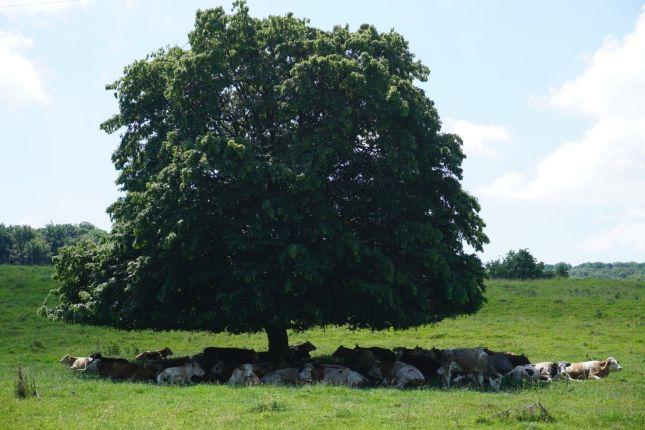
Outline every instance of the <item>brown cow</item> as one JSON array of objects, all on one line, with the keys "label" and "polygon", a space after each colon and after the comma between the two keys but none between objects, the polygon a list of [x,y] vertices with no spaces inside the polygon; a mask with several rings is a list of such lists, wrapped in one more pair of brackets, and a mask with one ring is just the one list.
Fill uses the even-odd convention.
[{"label": "brown cow", "polygon": [[597,380],[607,376],[612,371],[621,371],[622,368],[617,360],[613,357],[610,357],[603,361],[590,361],[574,363],[566,367],[565,372],[573,379],[595,379]]},{"label": "brown cow", "polygon": [[152,371],[148,370],[141,366],[131,363],[124,359],[116,358],[103,357],[99,355],[90,364],[95,367],[98,374],[102,377],[120,381],[141,381],[139,382],[154,380],[155,375]]}]

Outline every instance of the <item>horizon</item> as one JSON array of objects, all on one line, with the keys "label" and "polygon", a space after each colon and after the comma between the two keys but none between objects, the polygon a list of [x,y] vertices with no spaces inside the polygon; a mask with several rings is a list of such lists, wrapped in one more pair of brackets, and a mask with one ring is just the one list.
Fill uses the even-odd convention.
[{"label": "horizon", "polygon": [[[464,188],[478,198],[490,242],[479,255],[484,262],[499,258],[509,250],[527,248],[540,261],[578,265],[584,262],[639,262],[645,254],[645,24],[645,8],[642,2],[546,2],[537,7],[498,1],[484,4],[468,1],[449,3],[374,2],[319,4],[248,1],[252,16],[282,15],[292,10],[296,16],[310,18],[310,25],[327,30],[346,23],[353,29],[367,21],[383,32],[393,28],[405,37],[414,53],[431,71],[428,82],[418,84],[436,104],[445,131],[458,133],[464,141]],[[0,66],[0,113],[0,128],[4,131],[0,145],[0,200],[4,201],[0,224],[38,226],[86,221],[109,231],[111,225],[105,210],[119,195],[110,156],[118,143],[118,135],[108,135],[99,130],[99,124],[117,112],[116,101],[104,87],[120,77],[123,67],[163,46],[185,46],[196,9],[221,5],[229,12],[232,2],[187,1],[180,4],[140,0],[100,1],[29,2],[0,0]]]}]

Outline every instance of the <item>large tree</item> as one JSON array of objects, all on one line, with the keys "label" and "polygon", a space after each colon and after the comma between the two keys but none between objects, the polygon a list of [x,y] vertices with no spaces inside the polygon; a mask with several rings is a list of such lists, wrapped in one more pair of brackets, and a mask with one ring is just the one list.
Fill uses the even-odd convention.
[{"label": "large tree", "polygon": [[126,67],[123,76],[108,88],[117,97],[120,111],[101,126],[109,133],[121,131],[121,143],[112,157],[125,195],[109,208],[114,227],[108,240],[99,245],[85,244],[64,248],[56,261],[60,303],[45,309],[50,318],[127,328],[186,329],[239,332],[267,331],[270,351],[278,358],[287,350],[287,329],[299,330],[328,324],[370,329],[407,328],[478,310],[483,302],[483,267],[477,256],[464,250],[465,243],[478,251],[487,240],[476,200],[461,188],[463,152],[460,138],[443,132],[434,104],[415,83],[426,80],[430,70],[415,59],[403,37],[394,31],[380,33],[370,24],[351,32],[347,26],[324,32],[291,15],[254,19],[243,2],[237,2],[232,15],[220,8],[198,11],[187,49],[175,47],[158,51]]}]

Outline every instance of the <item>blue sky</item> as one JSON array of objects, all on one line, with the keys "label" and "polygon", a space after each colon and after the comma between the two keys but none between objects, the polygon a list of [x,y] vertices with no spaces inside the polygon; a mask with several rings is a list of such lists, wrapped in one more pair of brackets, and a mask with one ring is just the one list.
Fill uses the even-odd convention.
[{"label": "blue sky", "polygon": [[[436,104],[446,129],[462,135],[466,154],[464,186],[479,199],[490,240],[482,256],[487,261],[511,249],[528,248],[544,262],[620,261],[645,260],[645,9],[640,1],[546,1],[536,2],[498,1],[248,1],[254,16],[291,12],[311,19],[311,24],[326,29],[346,22],[354,29],[366,21],[383,31],[394,28],[408,39],[412,50],[431,70],[430,80],[422,85]],[[204,1],[90,0],[54,2],[50,0],[0,0],[0,222],[7,224],[42,224],[88,221],[107,229],[111,224],[104,210],[118,195],[110,156],[119,139],[101,132],[98,125],[116,111],[115,99],[103,87],[119,77],[125,65],[164,45],[185,45],[196,10],[221,4],[230,11],[231,2]]]}]

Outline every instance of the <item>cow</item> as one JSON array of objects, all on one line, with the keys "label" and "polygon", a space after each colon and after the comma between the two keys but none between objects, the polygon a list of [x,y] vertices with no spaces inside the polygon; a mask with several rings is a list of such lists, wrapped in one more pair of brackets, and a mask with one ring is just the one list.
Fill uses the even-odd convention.
[{"label": "cow", "polygon": [[128,360],[121,358],[117,358],[103,357],[101,353],[96,353],[89,355],[92,359],[85,370],[98,373],[98,366],[101,361],[108,362],[117,362],[125,364],[129,363]]},{"label": "cow", "polygon": [[417,368],[422,373],[426,380],[435,379],[437,375],[437,371],[441,366],[441,364],[430,350],[424,349],[417,346],[413,349],[401,347],[394,348],[394,351],[398,360],[405,362]]},{"label": "cow", "polygon": [[622,367],[614,357],[610,357],[602,361],[590,361],[573,363],[566,367],[565,370],[569,377],[576,380],[589,379],[599,380],[606,376],[613,371],[621,371]]},{"label": "cow", "polygon": [[73,370],[78,371],[86,371],[89,364],[93,361],[93,357],[77,357],[71,356],[67,353],[59,362],[68,366]]},{"label": "cow", "polygon": [[540,379],[544,381],[550,381],[558,379],[563,377],[568,378],[568,375],[565,371],[566,367],[572,363],[564,362],[540,362],[538,363],[533,363],[540,373]]},{"label": "cow", "polygon": [[490,385],[494,390],[499,388],[498,380],[501,382],[500,373],[489,364],[489,357],[482,349],[460,348],[441,350],[434,348],[431,351],[434,356],[442,364],[438,372],[442,377],[445,387],[450,387],[452,372],[457,371],[463,374],[475,374],[477,377],[477,382],[480,387],[484,387],[484,378],[488,377]]},{"label": "cow", "polygon": [[186,365],[192,361],[190,357],[186,356],[185,357],[181,357],[169,359],[151,360],[145,363],[143,366],[146,370],[150,371],[156,375],[160,374],[163,371],[168,368],[179,367]]},{"label": "cow", "polygon": [[530,361],[526,355],[520,355],[510,352],[497,352],[484,347],[480,349],[485,352],[489,357],[489,364],[500,374],[506,374],[513,370],[515,367],[530,364]]},{"label": "cow", "polygon": [[143,361],[152,360],[161,360],[165,359],[169,356],[174,355],[171,349],[167,347],[160,350],[148,351],[143,352],[139,354],[134,358],[137,360]]},{"label": "cow", "polygon": [[395,352],[389,349],[384,348],[380,347],[361,347],[356,343],[354,350],[360,354],[368,351],[373,354],[376,359],[380,361],[390,361],[392,362],[398,360]]},{"label": "cow", "polygon": [[252,349],[232,348],[208,347],[203,350],[201,357],[195,357],[204,370],[208,373],[210,380],[214,380],[225,384],[230,378],[235,368],[243,364],[256,364],[260,361],[256,351]]},{"label": "cow", "polygon": [[187,385],[192,383],[191,379],[193,376],[202,377],[205,373],[199,364],[191,361],[180,367],[170,367],[163,370],[157,377],[157,383],[160,384],[164,383],[175,384],[180,384]]},{"label": "cow", "polygon": [[505,374],[514,380],[514,381],[531,380],[533,381],[541,379],[541,373],[539,369],[535,366],[531,364],[517,366],[510,371]]},{"label": "cow", "polygon": [[316,346],[307,340],[306,342],[298,345],[290,346],[290,355],[291,355],[290,359],[295,362],[299,362],[304,360],[310,358],[310,353],[315,350],[316,350]]},{"label": "cow", "polygon": [[126,360],[117,358],[100,357],[94,359],[90,364],[96,366],[96,370],[99,375],[104,378],[109,378],[118,381],[138,381],[140,382],[154,380],[154,373],[147,369],[136,364],[130,363]]},{"label": "cow", "polygon": [[381,362],[370,349],[358,347],[353,349],[346,348],[341,344],[331,356],[339,362],[352,366],[364,368],[370,367],[374,364]]},{"label": "cow", "polygon": [[256,385],[260,383],[258,376],[254,373],[253,368],[253,364],[249,363],[245,363],[238,366],[234,369],[227,383],[230,385]]},{"label": "cow", "polygon": [[[261,384],[284,385],[292,385],[296,384],[300,382],[300,369],[292,367],[291,368],[287,368],[271,371],[265,374],[261,377],[260,382]],[[253,372],[257,374],[257,370]]]},{"label": "cow", "polygon": [[390,385],[394,385],[398,388],[413,387],[419,386],[425,383],[425,378],[418,368],[401,361],[386,361],[381,363],[378,370],[384,381],[386,383]]},{"label": "cow", "polygon": [[336,365],[324,365],[315,367],[311,363],[307,363],[300,372],[299,376],[302,381],[310,383],[319,382],[331,385],[344,385],[350,387],[362,387],[368,384],[369,380],[359,373],[344,366]]}]

